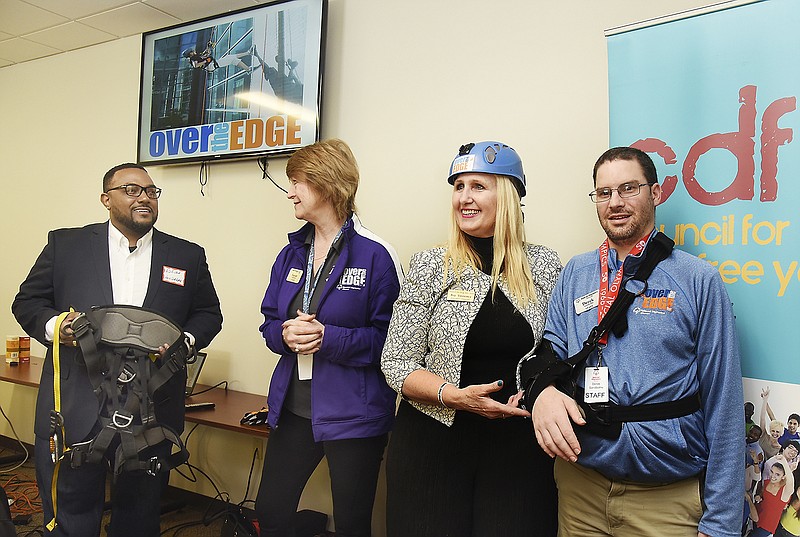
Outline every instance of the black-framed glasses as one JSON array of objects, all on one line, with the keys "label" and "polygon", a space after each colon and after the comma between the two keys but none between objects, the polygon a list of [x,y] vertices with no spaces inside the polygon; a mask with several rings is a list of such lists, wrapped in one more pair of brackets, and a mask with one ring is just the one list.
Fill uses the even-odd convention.
[{"label": "black-framed glasses", "polygon": [[114,190],[124,189],[126,194],[133,198],[138,198],[141,194],[143,190],[149,199],[157,199],[161,196],[162,189],[152,186],[144,187],[137,184],[124,184],[117,187],[111,188],[105,191],[107,193]]},{"label": "black-framed glasses", "polygon": [[638,195],[642,186],[651,186],[655,183],[645,183],[629,182],[623,184],[616,188],[610,188],[606,187],[596,189],[588,194],[594,203],[602,203],[610,200],[614,191],[616,191],[621,198],[630,198]]}]

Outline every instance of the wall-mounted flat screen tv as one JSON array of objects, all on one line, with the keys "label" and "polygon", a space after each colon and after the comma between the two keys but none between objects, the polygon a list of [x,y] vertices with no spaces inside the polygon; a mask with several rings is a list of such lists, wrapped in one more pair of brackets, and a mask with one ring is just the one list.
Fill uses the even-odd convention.
[{"label": "wall-mounted flat screen tv", "polygon": [[138,161],[142,164],[165,164],[289,153],[319,139],[323,57],[327,0],[288,0],[269,3],[143,34],[138,147]]}]

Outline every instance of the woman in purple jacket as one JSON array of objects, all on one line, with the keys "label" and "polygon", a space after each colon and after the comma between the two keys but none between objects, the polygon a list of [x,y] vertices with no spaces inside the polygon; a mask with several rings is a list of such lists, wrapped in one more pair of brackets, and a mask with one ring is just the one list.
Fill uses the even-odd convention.
[{"label": "woman in purple jacket", "polygon": [[281,356],[270,382],[268,399],[270,432],[256,505],[262,536],[294,536],[294,517],[304,486],[324,455],[327,459],[330,471],[334,515],[337,537],[369,536],[377,478],[388,435],[394,420],[396,393],[388,387],[379,366],[393,305],[399,293],[401,268],[394,249],[363,227],[355,214],[355,196],[359,180],[356,162],[347,144],[334,138],[299,149],[288,161],[286,172],[290,182],[288,198],[294,205],[295,217],[308,222],[299,230],[289,235],[289,243],[276,258],[261,309],[266,321],[259,327],[269,349]]}]

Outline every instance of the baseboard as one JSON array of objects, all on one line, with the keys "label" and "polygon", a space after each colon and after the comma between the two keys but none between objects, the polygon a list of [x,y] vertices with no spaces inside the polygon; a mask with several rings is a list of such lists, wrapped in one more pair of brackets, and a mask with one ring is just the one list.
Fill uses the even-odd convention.
[{"label": "baseboard", "polygon": [[[17,439],[10,437],[0,435],[0,449],[10,449],[20,451],[20,443]],[[33,453],[33,445],[23,442],[23,444],[30,453]]]},{"label": "baseboard", "polygon": [[169,485],[164,496],[168,501],[195,505],[211,505],[210,512],[218,512],[229,506],[236,507],[217,498],[212,498],[196,492]]}]

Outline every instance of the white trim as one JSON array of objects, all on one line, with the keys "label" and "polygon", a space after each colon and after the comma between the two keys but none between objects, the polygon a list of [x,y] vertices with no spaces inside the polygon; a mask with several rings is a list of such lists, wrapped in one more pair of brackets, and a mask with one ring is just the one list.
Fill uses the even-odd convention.
[{"label": "white trim", "polygon": [[766,0],[726,0],[698,8],[683,11],[672,14],[645,20],[615,27],[604,30],[605,37],[609,37],[623,33],[684,19],[733,8],[744,5],[762,2]]},{"label": "white trim", "polygon": [[354,231],[358,234],[381,245],[389,254],[394,264],[399,283],[402,284],[404,279],[404,274],[401,262],[397,253],[391,245],[368,229],[364,227],[357,215],[354,213],[352,216]]}]

